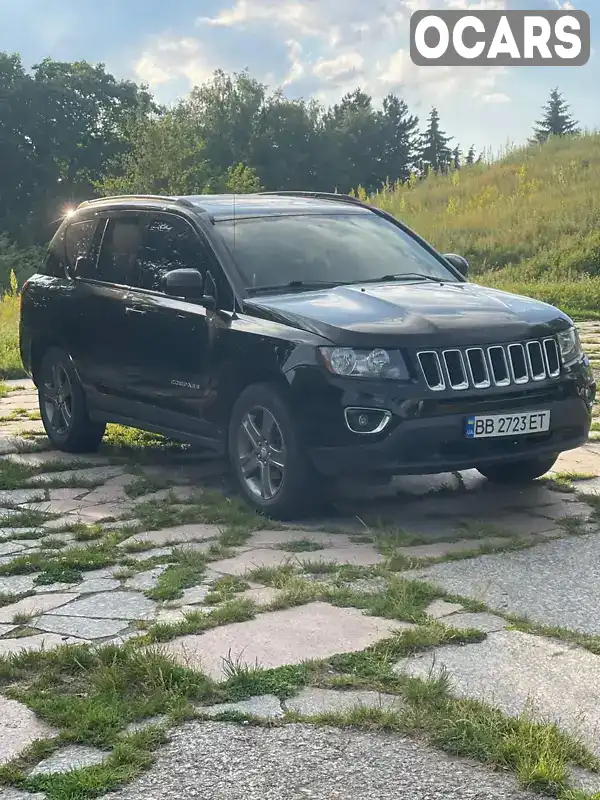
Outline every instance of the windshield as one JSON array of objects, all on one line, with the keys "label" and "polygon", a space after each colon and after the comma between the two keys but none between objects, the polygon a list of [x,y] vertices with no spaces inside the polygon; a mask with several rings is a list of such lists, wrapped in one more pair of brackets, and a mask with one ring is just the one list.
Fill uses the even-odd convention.
[{"label": "windshield", "polygon": [[418,280],[435,279],[454,282],[459,281],[440,261],[400,228],[373,213],[357,214],[345,214],[263,217],[237,220],[234,225],[232,220],[217,221],[216,226],[223,237],[241,272],[248,289],[283,287],[293,282],[297,285],[358,283],[388,278]]}]

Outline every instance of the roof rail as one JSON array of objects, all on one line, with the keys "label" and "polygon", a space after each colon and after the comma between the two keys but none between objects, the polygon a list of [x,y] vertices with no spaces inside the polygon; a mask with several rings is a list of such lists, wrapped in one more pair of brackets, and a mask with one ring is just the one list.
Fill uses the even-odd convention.
[{"label": "roof rail", "polygon": [[126,194],[120,195],[108,196],[86,200],[79,204],[78,208],[81,208],[108,201],[121,200],[160,200],[170,202],[187,207],[194,207],[194,204],[186,198],[178,198],[170,196],[158,195],[147,195]]},{"label": "roof rail", "polygon": [[367,205],[357,198],[350,195],[345,194],[322,192],[285,190],[283,191],[277,191],[261,192],[256,194],[263,196],[280,196],[301,197],[319,199],[323,199],[352,204],[367,207]]}]

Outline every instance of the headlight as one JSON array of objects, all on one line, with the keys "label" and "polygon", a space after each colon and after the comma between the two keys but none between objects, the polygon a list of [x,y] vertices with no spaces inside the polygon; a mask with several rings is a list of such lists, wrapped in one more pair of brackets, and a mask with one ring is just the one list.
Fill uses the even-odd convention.
[{"label": "headlight", "polygon": [[557,336],[562,359],[565,367],[575,362],[583,355],[583,351],[577,329],[574,326],[564,331],[560,332]]},{"label": "headlight", "polygon": [[337,375],[350,377],[379,378],[402,380],[407,380],[409,376],[405,362],[400,351],[380,349],[367,350],[344,347],[325,347],[320,349],[326,366],[329,371]]}]

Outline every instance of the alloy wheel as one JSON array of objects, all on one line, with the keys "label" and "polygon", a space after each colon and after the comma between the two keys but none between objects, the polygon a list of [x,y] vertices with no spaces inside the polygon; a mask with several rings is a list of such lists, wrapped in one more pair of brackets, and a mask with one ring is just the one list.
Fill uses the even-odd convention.
[{"label": "alloy wheel", "polygon": [[266,501],[272,500],[280,491],[284,482],[286,466],[286,449],[281,429],[274,415],[267,409],[261,406],[256,406],[246,413],[241,422],[238,433],[238,450],[237,454],[241,476],[252,494]]},{"label": "alloy wheel", "polygon": [[52,365],[50,374],[44,383],[43,396],[46,418],[55,433],[61,436],[69,432],[72,423],[73,405],[73,392],[70,378],[65,368],[59,362]]}]

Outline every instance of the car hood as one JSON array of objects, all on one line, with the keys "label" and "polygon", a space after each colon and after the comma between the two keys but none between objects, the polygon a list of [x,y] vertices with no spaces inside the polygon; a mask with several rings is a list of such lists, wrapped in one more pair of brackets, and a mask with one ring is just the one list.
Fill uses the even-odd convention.
[{"label": "car hood", "polygon": [[325,290],[264,296],[246,301],[246,307],[250,313],[322,336],[339,345],[356,346],[446,346],[483,344],[542,337],[563,329],[570,324],[569,318],[553,306],[525,297],[466,283],[426,284],[389,283],[343,286]]}]

